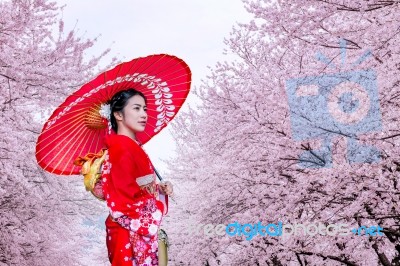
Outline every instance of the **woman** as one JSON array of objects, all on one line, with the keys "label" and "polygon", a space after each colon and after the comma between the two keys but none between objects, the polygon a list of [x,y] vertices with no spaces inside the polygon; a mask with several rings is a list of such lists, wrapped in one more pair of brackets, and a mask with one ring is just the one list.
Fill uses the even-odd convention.
[{"label": "woman", "polygon": [[108,256],[112,265],[158,265],[158,232],[163,215],[167,213],[167,205],[159,200],[161,194],[172,195],[172,186],[170,182],[162,184],[156,184],[156,178],[150,160],[136,139],[136,133],[144,131],[147,120],[146,97],[140,92],[133,89],[128,89],[114,94],[110,102],[111,115],[110,120],[112,128],[117,134],[112,134],[105,140],[108,151],[108,156],[105,161],[102,172],[103,192],[111,213],[106,220]]}]

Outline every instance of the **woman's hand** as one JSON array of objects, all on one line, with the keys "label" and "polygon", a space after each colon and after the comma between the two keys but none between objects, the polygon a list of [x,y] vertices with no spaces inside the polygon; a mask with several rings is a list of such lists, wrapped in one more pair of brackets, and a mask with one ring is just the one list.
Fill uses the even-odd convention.
[{"label": "woman's hand", "polygon": [[162,193],[166,195],[170,195],[169,196],[173,194],[173,187],[171,182],[167,181],[165,182],[163,182],[159,184],[160,188]]}]

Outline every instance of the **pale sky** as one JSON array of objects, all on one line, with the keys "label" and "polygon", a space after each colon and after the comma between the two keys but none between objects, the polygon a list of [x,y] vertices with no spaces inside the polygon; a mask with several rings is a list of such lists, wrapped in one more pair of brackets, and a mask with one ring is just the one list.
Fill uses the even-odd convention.
[{"label": "pale sky", "polygon": [[[161,53],[171,54],[183,59],[190,66],[192,73],[192,88],[199,85],[209,72],[208,66],[214,66],[216,62],[230,59],[223,55],[224,46],[223,42],[224,38],[228,38],[233,26],[238,22],[248,22],[251,17],[245,9],[241,0],[193,0],[189,1],[175,0],[92,0],[78,1],[56,0],[59,5],[66,5],[63,11],[63,16],[66,31],[74,28],[85,38],[93,38],[99,36],[94,48],[90,49],[93,55],[98,55],[107,48],[111,48],[110,56],[101,63],[106,64],[108,59],[115,55],[120,61],[129,61],[134,58]],[[174,152],[174,144],[168,127],[152,139],[149,143],[145,145],[145,149],[156,167],[163,173],[165,166],[161,159],[168,159]],[[192,101],[190,96],[188,102]]]}]

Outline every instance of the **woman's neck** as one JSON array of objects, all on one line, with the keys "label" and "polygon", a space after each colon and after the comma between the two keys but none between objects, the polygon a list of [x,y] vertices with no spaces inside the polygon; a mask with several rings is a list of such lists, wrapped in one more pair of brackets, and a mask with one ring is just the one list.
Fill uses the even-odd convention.
[{"label": "woman's neck", "polygon": [[123,135],[128,137],[135,141],[137,144],[138,142],[136,138],[136,134],[134,132],[126,130],[120,129],[122,130],[118,130],[117,134],[119,135]]}]

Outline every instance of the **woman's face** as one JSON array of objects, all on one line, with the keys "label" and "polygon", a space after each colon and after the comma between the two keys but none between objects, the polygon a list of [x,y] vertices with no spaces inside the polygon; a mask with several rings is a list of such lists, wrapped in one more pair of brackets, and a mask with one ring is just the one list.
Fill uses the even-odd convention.
[{"label": "woman's face", "polygon": [[126,105],[122,111],[123,112],[116,112],[115,115],[118,125],[118,134],[123,133],[121,132],[129,133],[144,132],[147,121],[147,107],[143,98],[139,95],[135,95],[128,100]]}]

